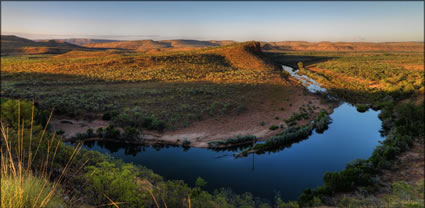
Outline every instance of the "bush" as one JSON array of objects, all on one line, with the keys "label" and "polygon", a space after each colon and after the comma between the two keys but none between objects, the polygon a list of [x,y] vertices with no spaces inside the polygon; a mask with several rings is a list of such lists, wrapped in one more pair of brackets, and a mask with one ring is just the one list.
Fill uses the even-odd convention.
[{"label": "bush", "polygon": [[135,141],[140,140],[142,139],[139,132],[133,127],[125,127],[123,133],[121,135],[121,139],[126,140]]},{"label": "bush", "polygon": [[206,186],[207,184],[207,183],[203,178],[199,177],[198,177],[195,182],[195,186],[198,187],[200,187],[201,188]]},{"label": "bush", "polygon": [[84,191],[89,199],[91,204],[108,204],[111,202],[102,194],[104,194],[116,202],[126,202],[125,207],[147,207],[145,203],[149,197],[136,182],[138,170],[132,165],[128,164],[118,167],[112,163],[104,161],[94,166],[88,166],[85,168],[86,172],[83,177],[84,182]]},{"label": "bush", "polygon": [[279,128],[278,126],[274,125],[273,125],[269,127],[269,130],[275,130]]},{"label": "bush", "polygon": [[153,130],[157,130],[161,132],[166,128],[165,124],[166,123],[160,120],[153,119],[151,125],[147,128]]},{"label": "bush", "polygon": [[102,119],[107,121],[111,120],[111,114],[109,113],[105,113],[104,115],[103,113]]},{"label": "bush", "polygon": [[[1,109],[0,116],[1,114],[1,119],[4,123],[10,127],[17,128],[18,126],[18,102],[20,107],[19,113],[21,120],[24,119],[24,124],[29,126],[31,122],[32,114],[32,110],[33,106],[31,101],[23,100],[17,101],[19,100],[6,99],[5,101],[2,97]],[[39,124],[46,125],[49,116],[49,112],[40,110],[34,107],[34,119],[33,121],[35,125]]]},{"label": "bush", "polygon": [[99,127],[96,131],[96,133],[97,137],[102,138],[104,137],[104,131],[102,127]]},{"label": "bush", "polygon": [[368,110],[368,106],[364,104],[357,104],[356,107],[358,112],[366,112]]},{"label": "bush", "polygon": [[182,146],[185,147],[189,147],[191,143],[191,142],[186,139],[184,139],[183,143],[182,141]]},{"label": "bush", "polygon": [[93,129],[91,128],[87,129],[87,133],[86,131],[88,137],[91,138],[96,136],[96,134],[95,134]]},{"label": "bush", "polygon": [[328,126],[332,121],[332,120],[326,111],[322,110],[318,116],[314,121],[314,128],[315,128],[317,133],[323,133],[328,127]]},{"label": "bush", "polygon": [[105,138],[117,139],[121,137],[121,133],[119,129],[116,129],[113,125],[109,125],[105,130],[103,136]]}]

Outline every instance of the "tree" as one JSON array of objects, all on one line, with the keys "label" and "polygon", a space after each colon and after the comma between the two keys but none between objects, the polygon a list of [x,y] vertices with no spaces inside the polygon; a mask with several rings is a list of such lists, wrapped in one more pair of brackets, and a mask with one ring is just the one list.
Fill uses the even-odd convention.
[{"label": "tree", "polygon": [[206,186],[207,182],[203,179],[204,178],[198,177],[195,182],[195,184],[196,186],[201,188],[202,187]]}]

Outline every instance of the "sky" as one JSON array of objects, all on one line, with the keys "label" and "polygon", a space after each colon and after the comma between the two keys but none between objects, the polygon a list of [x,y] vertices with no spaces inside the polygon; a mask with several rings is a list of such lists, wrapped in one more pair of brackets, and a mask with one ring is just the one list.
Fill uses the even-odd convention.
[{"label": "sky", "polygon": [[71,2],[7,2],[1,1],[1,35],[12,34],[32,39],[77,38],[95,38],[128,40],[143,39],[163,40],[168,39],[227,40],[246,41],[250,40],[265,41],[286,41],[291,40],[316,41],[352,41],[375,42],[408,41],[424,41],[424,2],[313,2],[309,1],[303,2],[167,2],[86,2],[79,1]]}]

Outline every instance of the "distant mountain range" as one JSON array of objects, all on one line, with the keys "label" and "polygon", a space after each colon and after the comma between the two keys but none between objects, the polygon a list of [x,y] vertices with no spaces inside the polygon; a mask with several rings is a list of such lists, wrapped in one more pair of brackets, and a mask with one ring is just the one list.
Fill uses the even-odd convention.
[{"label": "distant mountain range", "polygon": [[[77,45],[82,46],[88,44],[98,43],[115,42],[119,42],[119,40],[100,39],[96,39],[82,38],[72,38],[70,39],[55,39],[53,40],[60,41],[61,41]],[[34,40],[38,42],[46,41],[47,40]]]},{"label": "distant mountain range", "polygon": [[1,35],[1,55],[27,54],[58,54],[65,53],[72,50],[95,50],[88,48],[72,44],[65,41],[57,40],[50,40],[38,41],[38,42],[31,40],[15,36],[7,36]]},{"label": "distant mountain range", "polygon": [[297,51],[424,51],[424,42],[387,42],[383,43],[361,42],[316,42],[294,41],[284,41],[280,42],[262,42],[262,50],[274,50]]},{"label": "distant mountain range", "polygon": [[[20,54],[47,54],[51,53],[56,54],[64,53],[73,50],[95,50],[116,49],[127,50],[150,53],[170,51],[182,51],[202,48],[223,46],[237,43],[236,41],[228,40],[222,41],[178,40],[159,40],[161,41],[147,40],[124,41],[118,40],[96,39],[66,39],[44,40],[31,40],[11,35],[1,35],[1,55]],[[261,49],[267,51],[277,50],[290,51],[424,51],[424,42],[393,42],[381,43],[359,42],[317,42],[295,41],[282,41],[280,42],[261,42]]]}]

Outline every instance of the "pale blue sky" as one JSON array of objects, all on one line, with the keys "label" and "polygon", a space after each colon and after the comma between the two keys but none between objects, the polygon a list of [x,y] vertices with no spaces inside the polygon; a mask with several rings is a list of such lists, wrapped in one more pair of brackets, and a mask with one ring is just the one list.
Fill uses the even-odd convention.
[{"label": "pale blue sky", "polygon": [[2,34],[15,34],[30,38],[79,38],[136,39],[189,39],[212,40],[230,40],[244,41],[248,40],[269,41],[299,40],[314,41],[372,41],[376,42],[395,41],[424,41],[424,2],[250,2],[82,2],[1,2],[1,24]]}]

